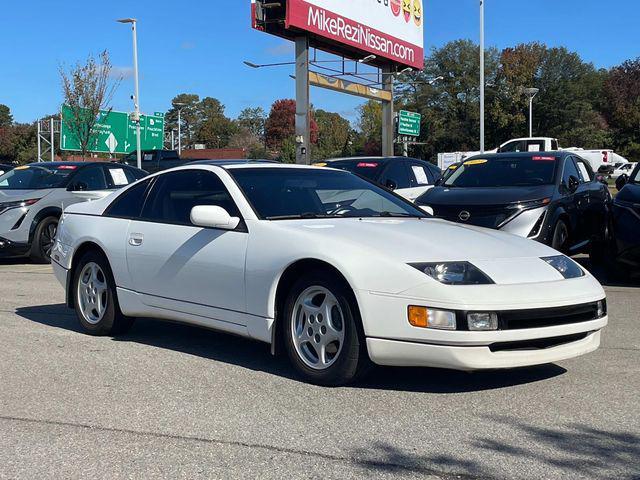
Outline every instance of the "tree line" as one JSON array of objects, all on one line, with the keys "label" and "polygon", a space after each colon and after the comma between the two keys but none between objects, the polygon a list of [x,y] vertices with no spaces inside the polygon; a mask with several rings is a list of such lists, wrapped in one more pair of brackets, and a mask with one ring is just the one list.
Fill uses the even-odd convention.
[{"label": "tree line", "polygon": [[[609,69],[598,69],[563,47],[551,48],[539,43],[528,43],[500,50],[491,47],[486,53],[486,146],[492,149],[510,138],[528,136],[528,99],[523,90],[529,86],[541,89],[534,101],[534,135],[559,138],[561,145],[588,148],[611,148],[631,160],[640,160],[640,58]],[[479,47],[469,40],[457,40],[431,51],[422,71],[398,76],[396,87],[395,108],[416,111],[422,114],[421,136],[410,150],[412,156],[433,160],[440,151],[471,151],[479,149]],[[178,131],[178,109],[180,113],[183,148],[193,148],[197,143],[207,148],[244,148],[250,158],[266,158],[289,162],[295,162],[295,101],[290,99],[275,100],[268,114],[262,107],[247,107],[234,120],[226,115],[224,106],[218,99],[190,93],[183,93],[174,97],[165,118],[167,131]],[[359,106],[354,124],[338,113],[312,108],[311,134],[312,158],[316,160],[342,156],[380,154],[381,124],[381,104],[371,101]],[[0,161],[25,163],[36,160],[36,124],[15,124],[9,106],[0,105]],[[87,72],[105,75],[108,70],[89,58],[86,65],[78,65],[69,73],[61,71],[66,102],[84,98],[67,79],[76,80]],[[89,75],[76,89],[94,85]],[[102,98],[93,108],[109,108]],[[106,52],[101,55],[102,63],[110,66]]]}]

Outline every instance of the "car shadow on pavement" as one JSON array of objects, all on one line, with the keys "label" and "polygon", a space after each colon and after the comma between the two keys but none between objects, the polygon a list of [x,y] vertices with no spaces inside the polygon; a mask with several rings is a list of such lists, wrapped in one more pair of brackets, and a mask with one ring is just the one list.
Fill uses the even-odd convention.
[{"label": "car shadow on pavement", "polygon": [[416,478],[431,474],[440,478],[444,471],[445,478],[504,478],[505,472],[501,470],[501,465],[510,464],[503,459],[510,456],[516,461],[526,460],[531,467],[531,478],[543,478],[535,473],[546,472],[547,478],[640,478],[640,436],[624,431],[612,431],[576,423],[551,426],[532,425],[518,418],[499,416],[483,416],[482,420],[500,427],[501,435],[496,435],[493,429],[487,435],[468,439],[461,439],[460,447],[476,454],[474,457],[487,460],[477,460],[469,456],[460,457],[453,454],[419,454],[413,449],[406,451],[385,442],[374,443],[368,448],[357,449],[349,453],[355,463],[375,475],[383,472],[401,476],[408,474]]},{"label": "car shadow on pavement", "polygon": [[[259,342],[194,326],[149,319],[138,319],[128,334],[112,339],[119,342],[132,342],[175,351],[268,373],[297,381],[302,381],[290,365],[286,355],[271,356],[269,346]],[[439,393],[451,393],[490,390],[546,380],[567,372],[561,367],[554,364],[528,368],[504,371],[490,371],[470,373],[428,368],[408,368],[374,367],[365,378],[352,385],[353,388]],[[34,322],[79,333],[83,333],[74,312],[62,304],[16,308],[16,315]]]},{"label": "car shadow on pavement", "polygon": [[497,424],[499,423],[512,430],[519,439],[518,443],[502,441],[493,436],[488,436],[476,439],[473,449],[478,448],[518,458],[526,458],[531,461],[569,472],[567,478],[640,478],[640,436],[626,431],[614,431],[596,428],[588,425],[576,423],[557,425],[553,427],[532,425],[514,417],[488,416],[487,419]]}]

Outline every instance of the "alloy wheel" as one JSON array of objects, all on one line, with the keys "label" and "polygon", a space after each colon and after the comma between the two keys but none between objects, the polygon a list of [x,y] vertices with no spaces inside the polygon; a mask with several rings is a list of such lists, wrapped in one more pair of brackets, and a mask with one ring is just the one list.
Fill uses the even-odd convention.
[{"label": "alloy wheel", "polygon": [[85,321],[93,325],[98,324],[102,319],[107,309],[108,297],[108,286],[105,274],[99,265],[93,262],[89,262],[83,268],[78,278],[77,291],[77,298],[79,309]]},{"label": "alloy wheel", "polygon": [[345,318],[341,307],[336,297],[327,288],[320,286],[313,286],[304,290],[298,297],[294,305],[290,326],[294,345],[298,357],[303,361],[305,365],[315,370],[324,370],[332,366],[336,361],[341,353],[345,337]]}]

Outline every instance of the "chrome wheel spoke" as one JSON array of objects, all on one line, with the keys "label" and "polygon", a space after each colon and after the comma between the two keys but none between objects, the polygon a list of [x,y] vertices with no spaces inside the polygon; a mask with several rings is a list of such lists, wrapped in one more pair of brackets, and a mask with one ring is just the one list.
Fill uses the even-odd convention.
[{"label": "chrome wheel spoke", "polygon": [[97,263],[90,262],[85,265],[80,274],[77,289],[77,299],[80,311],[85,321],[91,324],[96,324],[101,321],[107,309],[108,287],[104,273]]},{"label": "chrome wheel spoke", "polygon": [[335,296],[326,287],[314,286],[308,288],[301,293],[295,303],[291,323],[291,330],[293,335],[294,345],[299,358],[308,366],[317,370],[322,370],[330,367],[337,359],[344,343],[344,325],[342,309]]}]

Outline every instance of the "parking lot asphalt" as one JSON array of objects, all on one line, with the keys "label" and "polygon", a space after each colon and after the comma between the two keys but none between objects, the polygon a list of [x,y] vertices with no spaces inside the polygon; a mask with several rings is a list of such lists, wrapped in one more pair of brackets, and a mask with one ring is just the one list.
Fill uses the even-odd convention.
[{"label": "parking lot asphalt", "polygon": [[610,320],[600,351],[558,364],[505,372],[461,373],[430,369],[376,368],[367,379],[353,386],[333,389],[312,386],[298,380],[285,358],[272,358],[266,345],[188,326],[139,319],[130,333],[119,339],[90,337],[81,333],[73,312],[63,305],[64,294],[47,266],[0,261],[0,478],[446,478],[498,478],[521,479],[562,478],[640,478],[640,288],[608,285]]}]

